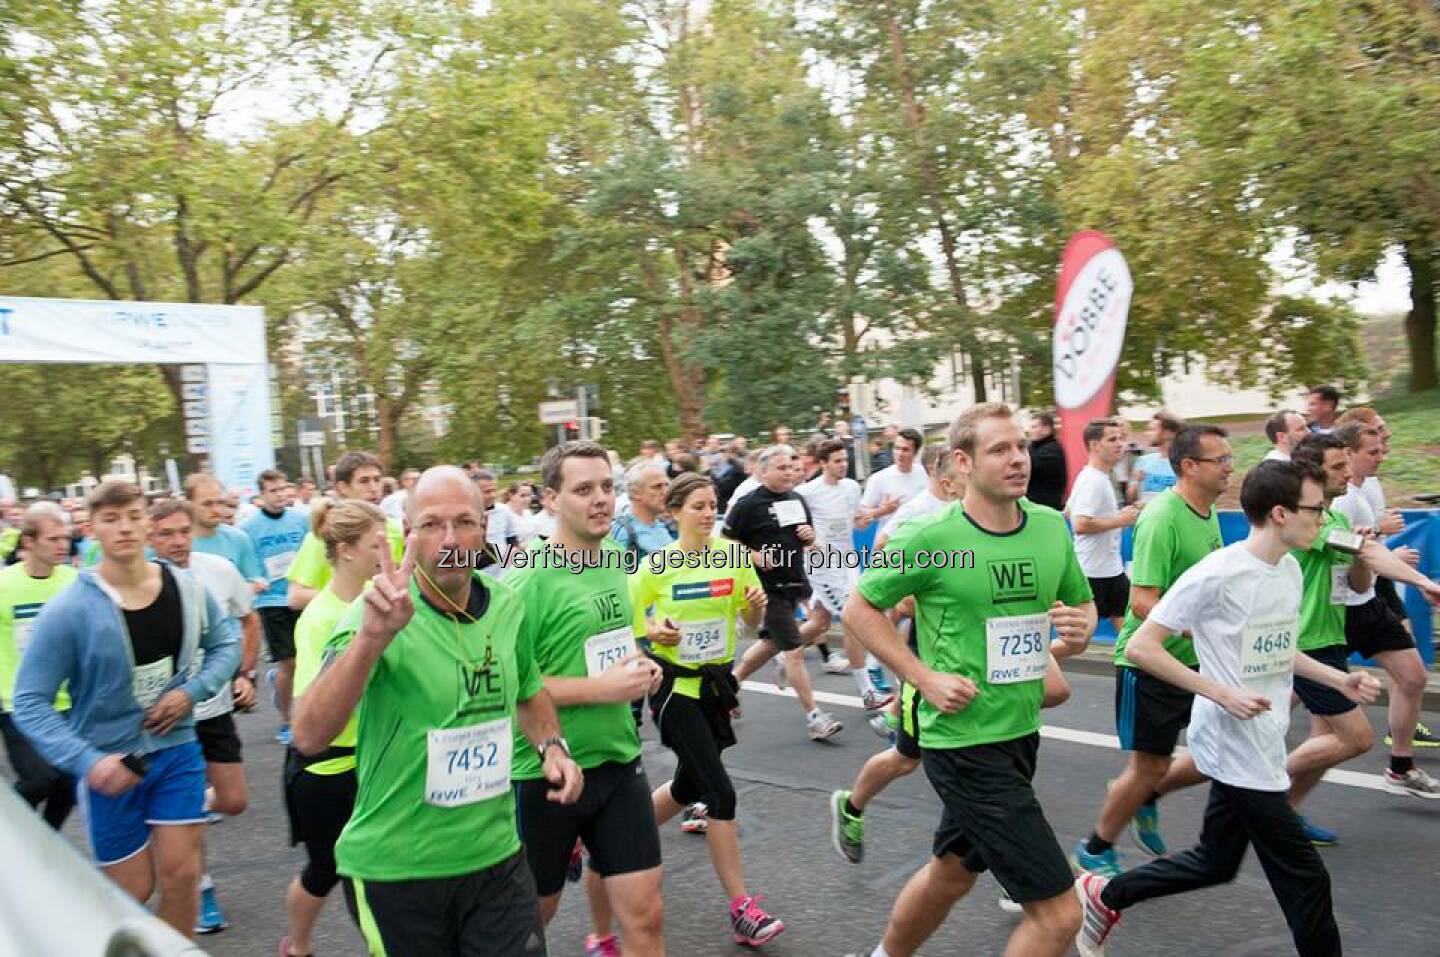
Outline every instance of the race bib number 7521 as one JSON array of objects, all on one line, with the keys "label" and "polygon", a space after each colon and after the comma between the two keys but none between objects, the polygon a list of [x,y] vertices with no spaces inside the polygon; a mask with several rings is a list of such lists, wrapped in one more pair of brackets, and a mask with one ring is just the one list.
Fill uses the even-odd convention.
[{"label": "race bib number 7521", "polygon": [[588,677],[597,677],[624,658],[635,653],[637,649],[632,628],[626,626],[598,634],[586,640],[584,647],[584,655]]}]

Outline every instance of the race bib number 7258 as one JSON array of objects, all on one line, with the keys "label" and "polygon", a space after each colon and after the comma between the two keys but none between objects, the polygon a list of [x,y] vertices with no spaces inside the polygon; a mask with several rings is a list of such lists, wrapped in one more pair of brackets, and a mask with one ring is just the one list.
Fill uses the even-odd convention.
[{"label": "race bib number 7258", "polygon": [[1006,684],[1042,679],[1048,667],[1051,624],[1046,613],[1030,615],[990,618],[986,620],[987,642],[986,682],[990,684]]}]

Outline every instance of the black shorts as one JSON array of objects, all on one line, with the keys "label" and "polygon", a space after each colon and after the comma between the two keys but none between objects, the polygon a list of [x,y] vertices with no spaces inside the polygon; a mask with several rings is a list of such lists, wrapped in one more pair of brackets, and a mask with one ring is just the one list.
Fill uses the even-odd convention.
[{"label": "black shorts", "polygon": [[902,756],[911,760],[920,760],[922,755],[921,751],[918,712],[921,695],[912,685],[902,683],[900,693],[900,718],[896,733],[895,748]]},{"label": "black shorts", "polygon": [[1039,733],[1008,741],[955,749],[924,749],[922,759],[926,774],[944,806],[932,849],[937,857],[948,853],[958,855],[973,874],[990,869],[1011,898],[1018,903],[1046,900],[1072,892],[1074,876],[1030,784],[1035,772],[1039,742]]},{"label": "black shorts", "polygon": [[796,613],[798,602],[794,596],[771,594],[767,592],[767,602],[763,619],[764,637],[771,642],[781,651],[789,651],[801,647],[802,643]]},{"label": "black shorts", "polygon": [[291,845],[303,842],[306,848],[307,864],[300,876],[301,886],[314,897],[325,897],[339,880],[334,851],[336,842],[352,813],[357,791],[357,781],[354,769],[335,774],[312,774],[298,766],[298,759],[292,747],[287,757],[285,780],[285,803],[290,822]]},{"label": "black shorts", "polygon": [[1102,578],[1088,578],[1098,615],[1101,619],[1122,617],[1126,614],[1129,602],[1130,580],[1123,572],[1115,576]]},{"label": "black shorts", "polygon": [[639,758],[626,764],[609,762],[584,770],[584,788],[577,803],[563,806],[546,799],[550,785],[544,778],[519,781],[515,784],[518,825],[540,897],[556,895],[563,887],[570,855],[578,836],[589,852],[591,867],[603,877],[642,871],[661,866],[661,853],[650,788]]},{"label": "black shorts", "polygon": [[[1293,678],[1293,690],[1308,711],[1315,716],[1334,716],[1347,713],[1357,707],[1356,703],[1347,698],[1339,691],[1295,674]],[[1313,659],[1341,671],[1349,672],[1348,657],[1350,652],[1346,645],[1338,644],[1303,652]]]},{"label": "black shorts", "polygon": [[1404,650],[1415,647],[1414,640],[1386,601],[1378,594],[1363,605],[1347,607],[1345,617],[1345,635],[1348,649],[1368,658],[1382,652]]},{"label": "black shorts", "polygon": [[205,761],[209,764],[235,764],[242,763],[242,746],[232,714],[228,713],[207,719],[195,721],[195,732]]},{"label": "black shorts", "polygon": [[1395,582],[1388,578],[1377,576],[1375,580],[1375,587],[1377,594],[1390,608],[1397,618],[1403,621],[1409,616],[1403,601],[1399,597]]},{"label": "black shorts", "polygon": [[1117,731],[1121,749],[1168,757],[1173,754],[1181,732],[1188,727],[1194,698],[1192,694],[1136,668],[1120,665],[1116,670],[1115,706]]},{"label": "black shorts", "polygon": [[430,957],[441,954],[457,957],[545,957],[546,947],[535,888],[522,850],[498,865],[470,874],[445,878],[399,881],[344,880],[344,895],[348,909],[366,941],[368,953],[400,957]]},{"label": "black shorts", "polygon": [[268,652],[272,663],[293,659],[295,655],[294,628],[300,614],[287,606],[272,606],[257,608],[261,619]]}]

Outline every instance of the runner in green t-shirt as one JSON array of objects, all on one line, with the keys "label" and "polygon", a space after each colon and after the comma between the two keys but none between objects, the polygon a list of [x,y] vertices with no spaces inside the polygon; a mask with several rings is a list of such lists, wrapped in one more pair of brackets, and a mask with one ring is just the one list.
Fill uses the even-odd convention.
[{"label": "runner in green t-shirt", "polygon": [[[1171,761],[1180,733],[1188,726],[1194,695],[1135,667],[1124,656],[1124,647],[1160,598],[1184,572],[1223,545],[1215,505],[1233,473],[1233,457],[1225,430],[1213,424],[1183,427],[1170,442],[1169,455],[1177,482],[1147,502],[1134,527],[1130,602],[1116,646],[1116,722],[1121,748],[1130,752],[1126,767],[1108,790],[1093,831],[1078,843],[1072,858],[1077,868],[1110,877],[1120,871],[1114,843],[1128,823],[1138,847],[1153,857],[1166,852],[1159,826],[1157,797],[1203,780],[1188,753]],[[1193,669],[1199,666],[1189,635],[1171,635],[1164,644],[1169,654]]]},{"label": "runner in green t-shirt", "polygon": [[[331,570],[324,543],[312,532],[306,534],[286,576],[289,582],[288,605],[296,612],[302,610],[329,581]],[[336,490],[341,500],[360,500],[379,506],[383,496],[382,469],[379,460],[368,452],[352,450],[341,456],[334,468]],[[386,521],[386,530],[394,561],[399,562],[404,549],[404,530],[401,523],[391,519]]]},{"label": "runner in green t-shirt", "polygon": [[[875,556],[846,607],[842,619],[883,662],[920,692],[919,718],[924,768],[944,807],[930,862],[909,881],[895,904],[882,946],[891,957],[909,957],[932,935],[956,902],[972,888],[978,873],[989,868],[1025,915],[1010,938],[1009,952],[1055,957],[1068,951],[1081,917],[1069,867],[1033,791],[1044,680],[1053,652],[1083,650],[1097,621],[1093,600],[1062,515],[1024,499],[1031,466],[1025,436],[1007,405],[985,402],[966,411],[953,423],[949,439],[957,470],[967,479],[964,500],[896,532],[885,551]],[[915,597],[918,656],[909,650],[884,612],[909,596]]]},{"label": "runner in green t-shirt", "polygon": [[[1299,649],[1320,662],[1342,671],[1349,670],[1345,628],[1345,589],[1363,592],[1372,587],[1376,574],[1415,586],[1433,603],[1440,597],[1440,588],[1379,542],[1354,536],[1345,515],[1329,508],[1336,497],[1345,493],[1350,479],[1350,454],[1342,440],[1333,435],[1316,433],[1304,437],[1291,453],[1294,461],[1316,465],[1325,472],[1323,528],[1310,548],[1291,552],[1300,563],[1303,581]],[[1288,755],[1286,768],[1291,778],[1290,805],[1297,808],[1328,769],[1367,751],[1375,744],[1375,733],[1365,713],[1336,691],[1296,674],[1293,691],[1314,718],[1311,735]],[[1339,840],[1333,832],[1306,822],[1306,832],[1313,844],[1328,845]]]},{"label": "runner in green t-shirt", "polygon": [[[303,757],[291,748],[285,765],[284,788],[292,842],[306,844],[307,864],[287,887],[288,934],[280,945],[283,954],[310,954],[313,929],[326,899],[339,880],[334,847],[353,810],[357,788],[355,753],[358,719],[353,713],[341,732],[319,756]],[[322,499],[313,506],[310,517],[333,573],[328,583],[306,607],[296,624],[294,700],[297,705],[320,671],[323,653],[336,626],[379,568],[381,552],[389,546],[381,532],[386,518],[379,508],[367,502],[349,500],[335,504]]]},{"label": "runner in green t-shirt", "polygon": [[729,915],[735,941],[755,947],[774,939],[786,926],[759,907],[760,897],[746,892],[735,820],[736,794],[720,754],[736,741],[729,715],[737,700],[738,683],[729,668],[735,654],[737,624],[742,615],[751,629],[760,626],[767,596],[746,551],[736,543],[714,536],[717,502],[713,481],[696,473],[682,473],[670,487],[664,504],[679,524],[679,541],[650,555],[630,581],[630,596],[635,615],[635,634],[651,639],[651,655],[664,670],[664,680],[651,698],[652,714],[663,742],[678,758],[672,780],[657,787],[652,796],[657,823],[662,825],[694,802],[703,802],[712,862],[729,902]]},{"label": "runner in green t-shirt", "polygon": [[399,570],[381,548],[381,571],[368,591],[342,617],[325,650],[321,672],[307,688],[293,728],[296,750],[311,756],[323,753],[357,711],[355,809],[335,848],[339,873],[347,877],[346,899],[373,954],[529,954],[545,952],[534,886],[521,852],[511,778],[515,723],[540,755],[546,799],[554,805],[574,803],[584,786],[581,772],[566,752],[551,696],[540,683],[522,603],[506,585],[482,578],[450,557],[481,552],[485,518],[477,489],[459,469],[442,465],[422,475],[409,501],[412,532]]},{"label": "runner in green t-shirt", "polygon": [[[629,702],[655,690],[662,675],[659,666],[637,651],[626,571],[635,559],[607,538],[616,502],[611,469],[604,448],[592,442],[568,442],[550,449],[541,462],[542,481],[557,507],[557,530],[543,550],[513,552],[506,583],[513,588],[525,610],[536,666],[556,704],[570,753],[585,772],[585,789],[575,806],[559,806],[547,799],[536,755],[525,742],[516,740],[514,772],[522,836],[547,924],[556,911],[577,837],[589,852],[591,869],[604,882],[591,899],[591,910],[607,908],[620,920],[626,954],[662,954],[660,845],[650,791],[640,760],[639,738]],[[600,912],[594,929],[601,938],[608,936],[610,919]]]},{"label": "runner in green t-shirt", "polygon": [[[16,542],[23,555],[22,560],[0,571],[0,728],[12,767],[16,774],[15,790],[33,809],[44,803],[43,817],[57,831],[75,804],[74,778],[49,764],[14,725],[8,710],[11,706],[17,670],[36,619],[45,603],[73,582],[78,574],[69,564],[70,534],[59,507],[47,501],[31,505],[24,513]],[[58,713],[70,710],[69,695],[62,688],[53,703]]]}]

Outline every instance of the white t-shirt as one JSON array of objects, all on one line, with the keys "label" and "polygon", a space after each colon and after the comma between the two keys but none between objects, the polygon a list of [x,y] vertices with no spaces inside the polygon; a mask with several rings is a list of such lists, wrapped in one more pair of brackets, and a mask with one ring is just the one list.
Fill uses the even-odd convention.
[{"label": "white t-shirt", "polygon": [[[902,504],[928,489],[928,477],[922,467],[916,462],[908,473],[900,471],[898,465],[890,465],[868,478],[861,503],[868,508],[878,507],[888,498],[898,498]],[[876,519],[876,536],[881,535],[894,519],[896,512]]]},{"label": "white t-shirt", "polygon": [[1263,460],[1270,460],[1286,462],[1291,462],[1291,456],[1287,453],[1278,448],[1273,448],[1265,455]]},{"label": "white t-shirt", "polygon": [[860,507],[862,492],[858,482],[846,477],[833,484],[828,484],[822,475],[799,486],[796,490],[807,502],[813,520],[817,545],[826,549],[847,552],[854,551],[853,536],[855,524],[855,516]]},{"label": "white t-shirt", "polygon": [[[1115,515],[1120,510],[1114,486],[1106,474],[1087,464],[1077,475],[1064,510],[1072,521],[1078,516],[1100,519]],[[1125,572],[1120,550],[1123,528],[1118,527],[1102,532],[1083,534],[1076,532],[1074,546],[1078,561],[1087,578],[1112,578]]]},{"label": "white t-shirt", "polygon": [[[911,520],[938,512],[951,503],[934,495],[927,486],[921,493],[909,499],[892,514],[886,535],[892,533]],[[876,541],[880,541],[880,533],[877,533]]]},{"label": "white t-shirt", "polygon": [[[1265,791],[1286,791],[1291,783],[1285,769],[1286,739],[1303,578],[1297,560],[1288,553],[1274,566],[1253,555],[1241,541],[1215,551],[1187,570],[1157,603],[1147,618],[1173,632],[1191,631],[1202,675],[1228,687],[1243,687],[1270,698],[1271,710],[1245,721],[1230,716],[1220,705],[1198,694],[1194,700],[1187,741],[1198,769],[1206,776],[1236,787]],[[1242,666],[1256,677],[1243,678]]]},{"label": "white t-shirt", "polygon": [[386,516],[403,523],[405,502],[408,493],[405,489],[400,489],[386,496],[380,504],[380,508]]},{"label": "white t-shirt", "polygon": [[[215,599],[224,615],[238,619],[250,613],[253,605],[254,592],[234,564],[226,558],[208,553],[191,552],[189,569]],[[193,714],[196,720],[204,720],[230,713],[234,709],[232,683],[227,680],[221,690],[211,698],[195,704]],[[197,649],[192,671],[197,674],[203,661],[203,649]]]},{"label": "white t-shirt", "polygon": [[486,542],[495,546],[504,554],[507,540],[516,534],[513,521],[515,515],[506,505],[494,505],[487,514]]},{"label": "white t-shirt", "polygon": [[522,547],[535,537],[533,516],[530,512],[518,513],[504,505],[505,510],[509,513],[508,518],[510,522],[511,534],[516,538],[517,544]]},{"label": "white t-shirt", "polygon": [[1369,502],[1374,512],[1378,516],[1387,511],[1387,505],[1383,487],[1377,476],[1372,475],[1364,480],[1360,488]]},{"label": "white t-shirt", "polygon": [[[1347,486],[1347,493],[1333,500],[1331,508],[1345,515],[1350,522],[1352,528],[1366,528],[1375,529],[1377,525],[1377,517],[1363,489],[1352,484]],[[1346,606],[1356,606],[1365,604],[1374,598],[1376,593],[1373,586],[1362,593],[1349,588],[1347,578],[1343,594],[1340,596]],[[1332,582],[1332,601],[1338,591],[1339,578]]]},{"label": "white t-shirt", "polygon": [[553,537],[556,531],[557,524],[556,517],[543,509],[533,516],[531,528],[535,535],[548,539]]}]

